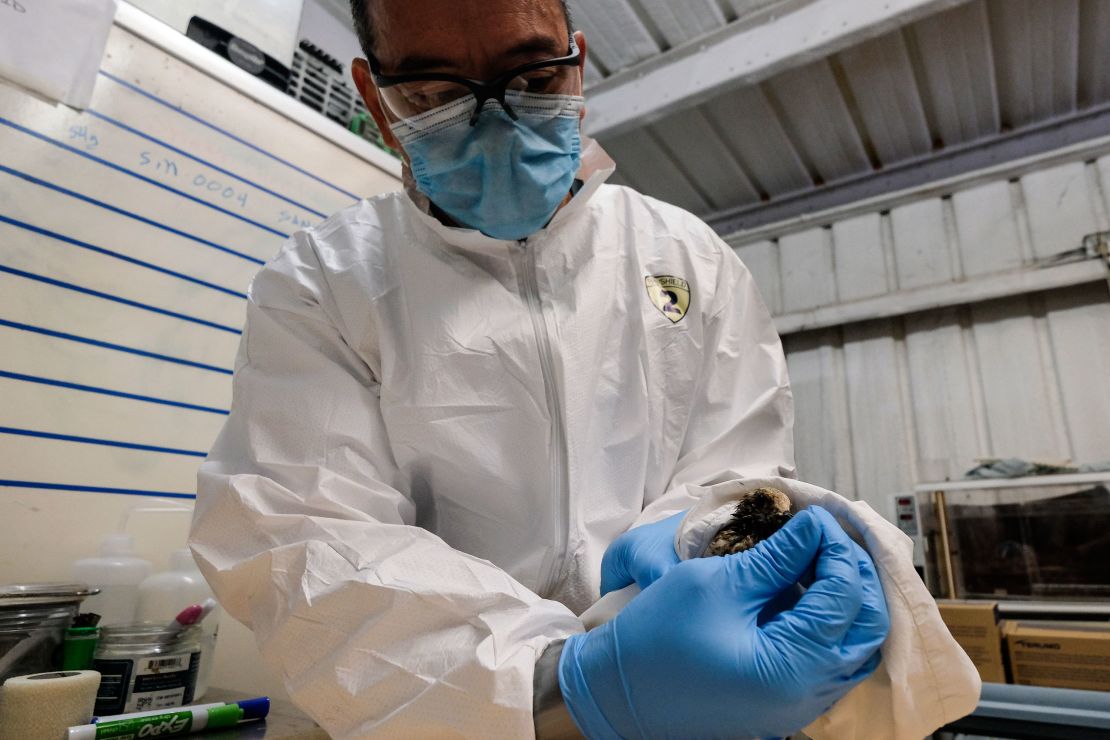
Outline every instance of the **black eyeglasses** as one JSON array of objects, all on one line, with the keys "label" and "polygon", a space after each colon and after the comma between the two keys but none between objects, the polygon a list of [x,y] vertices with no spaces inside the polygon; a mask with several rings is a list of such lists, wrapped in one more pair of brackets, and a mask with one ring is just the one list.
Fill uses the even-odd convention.
[{"label": "black eyeglasses", "polygon": [[475,108],[469,124],[476,125],[480,113],[487,101],[495,99],[514,121],[519,117],[505,98],[507,91],[557,95],[579,94],[577,69],[581,58],[581,52],[571,37],[569,54],[562,57],[532,62],[514,68],[495,80],[480,81],[449,74],[432,72],[397,75],[382,74],[379,62],[372,55],[368,59],[373,79],[386,106],[399,119],[411,118],[456,101],[468,95],[475,96]]}]

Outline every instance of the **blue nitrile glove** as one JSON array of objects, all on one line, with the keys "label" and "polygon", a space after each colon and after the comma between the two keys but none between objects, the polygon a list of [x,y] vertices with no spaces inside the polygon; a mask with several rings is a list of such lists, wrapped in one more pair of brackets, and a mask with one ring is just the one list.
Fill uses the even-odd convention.
[{"label": "blue nitrile glove", "polygon": [[674,547],[674,541],[677,530],[686,512],[684,511],[652,524],[644,525],[626,531],[610,544],[603,557],[601,568],[601,596],[636,583],[642,590],[658,579],[680,562]]},{"label": "blue nitrile glove", "polygon": [[[857,561],[864,593],[860,614],[849,630],[848,640],[868,639],[877,627],[885,635],[889,628],[889,614],[884,592],[871,556],[853,540],[850,545]],[[795,586],[782,592],[765,606],[758,617],[758,624],[761,626],[780,613],[793,608],[805,591],[805,586],[813,584],[814,576],[812,567]]]},{"label": "blue nitrile glove", "polygon": [[[799,513],[771,538],[742,554],[683,561],[639,595],[609,623],[566,640],[558,669],[565,704],[581,730],[590,738],[787,736],[809,724],[879,665],[878,648],[889,630],[881,590],[865,584],[859,550],[828,512],[814,506]],[[758,616],[768,602],[794,586],[812,566],[814,581],[794,606],[758,626]]]}]

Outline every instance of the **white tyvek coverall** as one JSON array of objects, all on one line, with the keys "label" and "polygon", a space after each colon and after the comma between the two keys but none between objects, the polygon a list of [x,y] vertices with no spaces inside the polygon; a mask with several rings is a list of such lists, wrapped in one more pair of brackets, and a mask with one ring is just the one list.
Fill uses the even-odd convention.
[{"label": "white tyvek coverall", "polygon": [[[281,674],[294,701],[337,737],[531,737],[534,662],[550,642],[583,629],[576,615],[598,598],[601,559],[608,544],[625,529],[690,507],[694,495],[683,486],[761,475],[793,476],[792,402],[780,340],[748,270],[706,225],[683,211],[603,181],[612,167],[594,172],[548,227],[521,245],[442,225],[401,193],[365,201],[294,237],[254,279],[236,371],[232,412],[199,476],[199,495],[190,545],[226,610],[253,629],[264,657]],[[687,315],[675,324],[648,299],[646,276],[682,277],[692,291]]]}]

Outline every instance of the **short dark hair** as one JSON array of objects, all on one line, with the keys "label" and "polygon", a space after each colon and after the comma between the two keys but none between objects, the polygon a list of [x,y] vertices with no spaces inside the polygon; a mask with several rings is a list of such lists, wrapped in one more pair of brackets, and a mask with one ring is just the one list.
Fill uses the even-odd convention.
[{"label": "short dark hair", "polygon": [[[350,0],[350,4],[354,28],[363,51],[368,56],[373,56],[373,23],[370,11],[371,0]],[[565,17],[568,30],[573,30],[572,15],[567,0],[560,0]]]}]

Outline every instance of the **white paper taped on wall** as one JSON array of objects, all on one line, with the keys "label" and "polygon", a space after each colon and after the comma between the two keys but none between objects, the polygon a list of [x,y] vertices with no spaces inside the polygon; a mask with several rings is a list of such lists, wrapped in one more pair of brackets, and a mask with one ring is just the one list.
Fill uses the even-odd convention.
[{"label": "white paper taped on wall", "polygon": [[78,108],[85,108],[90,100],[119,0],[0,0],[0,77],[51,99]]}]

